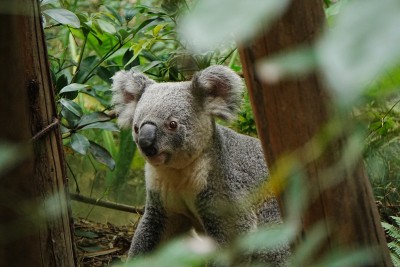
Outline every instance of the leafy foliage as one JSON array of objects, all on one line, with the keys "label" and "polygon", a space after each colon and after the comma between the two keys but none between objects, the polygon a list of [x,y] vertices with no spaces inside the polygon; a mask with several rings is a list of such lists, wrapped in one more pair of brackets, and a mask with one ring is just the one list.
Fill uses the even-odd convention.
[{"label": "leafy foliage", "polygon": [[254,117],[250,103],[249,96],[247,92],[245,92],[244,97],[244,99],[241,110],[239,111],[237,120],[234,122],[233,127],[237,129],[240,132],[248,135],[255,136],[257,135],[256,125],[255,124]]},{"label": "leafy foliage", "polygon": [[[44,23],[50,55],[49,55],[62,125],[63,140],[68,152],[88,157],[108,168],[105,176],[107,186],[115,189],[125,185],[136,149],[128,130],[120,133],[113,120],[115,116],[110,101],[110,93],[111,77],[119,70],[132,68],[145,73],[157,81],[179,81],[189,79],[193,72],[213,64],[222,64],[232,58],[231,66],[235,66],[236,60],[234,46],[227,46],[218,51],[214,51],[201,54],[191,54],[177,38],[176,25],[183,11],[187,10],[188,4],[183,0],[175,0],[165,1],[160,4],[155,1],[143,1],[133,4],[128,1],[112,1],[99,6],[85,1],[72,1],[46,0],[42,2]],[[96,164],[95,168],[102,168]]]},{"label": "leafy foliage", "polygon": [[400,266],[400,217],[393,216],[391,217],[394,222],[393,224],[385,223],[387,222],[382,222],[382,226],[383,226],[388,236],[390,241],[389,240],[388,246],[391,252],[391,256],[394,266]]},{"label": "leafy foliage", "polygon": [[[240,1],[230,1],[229,5],[236,13],[226,12],[226,4],[215,8],[213,1],[204,1],[192,17],[186,17],[190,4],[183,0],[141,1],[133,4],[129,1],[110,1],[42,0],[42,6],[51,66],[66,149],[75,158],[79,154],[89,159],[97,177],[101,166],[106,168],[107,187],[121,186],[127,182],[126,178],[132,166],[132,160],[137,154],[128,130],[119,132],[114,123],[109,90],[113,74],[118,70],[134,68],[147,74],[157,81],[177,81],[189,79],[193,72],[213,64],[228,64],[232,69],[241,72],[229,29],[236,29],[235,36],[241,41],[256,35],[258,18],[263,17],[267,23],[283,12],[286,1],[271,1],[261,7],[246,2],[246,10],[251,14],[258,14],[251,20],[247,19],[248,14],[243,12]],[[265,79],[271,82],[302,75],[315,69],[322,73],[336,98],[338,106],[352,109],[356,123],[361,122],[365,130],[364,139],[364,155],[375,194],[384,208],[383,219],[394,223],[390,216],[399,212],[400,161],[399,118],[400,56],[397,47],[399,39],[399,3],[394,0],[350,1],[346,0],[334,1],[324,0],[326,11],[332,30],[326,31],[316,43],[272,56],[261,64],[260,72]],[[200,253],[185,241],[179,241],[159,252],[153,260],[165,266],[166,261],[174,266],[204,263],[204,258],[216,257],[213,250]],[[293,255],[293,262],[297,265],[309,266],[307,256],[314,249],[318,249],[319,240],[323,237],[316,226],[315,234]],[[247,134],[256,134],[253,118],[247,94],[237,122],[234,127]],[[340,259],[350,262],[368,260],[365,252],[344,255],[341,251],[316,266],[347,266]],[[384,225],[393,240],[390,244],[394,263],[399,262],[398,233],[398,224]],[[204,37],[199,44],[206,48],[219,44],[219,50],[189,54],[187,47],[199,36]],[[263,237],[275,234],[293,239],[296,225],[286,225],[281,229],[268,230]],[[177,26],[183,21],[181,31],[192,37],[185,41],[178,39]],[[241,242],[257,241],[257,235]],[[229,252],[218,253],[220,257],[229,257]],[[295,208],[301,201],[297,198],[292,204]],[[97,160],[101,165],[92,164],[91,159]],[[269,16],[264,16],[265,7]],[[244,243],[237,242],[239,247]]]}]

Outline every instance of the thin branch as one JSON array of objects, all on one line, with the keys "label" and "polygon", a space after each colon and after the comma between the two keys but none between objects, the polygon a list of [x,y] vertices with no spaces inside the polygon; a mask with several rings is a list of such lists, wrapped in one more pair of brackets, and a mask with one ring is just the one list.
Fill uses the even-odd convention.
[{"label": "thin branch", "polygon": [[106,201],[98,199],[96,199],[84,196],[77,194],[71,193],[70,195],[72,200],[78,201],[84,203],[90,204],[116,210],[133,213],[141,215],[143,215],[144,211],[143,208],[139,208],[127,205],[114,202]]},{"label": "thin branch", "polygon": [[59,122],[57,118],[54,118],[53,122],[44,128],[34,135],[31,139],[33,141],[35,141],[40,138],[46,134],[51,130],[58,125]]},{"label": "thin branch", "polygon": [[379,129],[383,128],[384,122],[386,118],[389,114],[394,108],[396,105],[400,103],[400,100],[396,101],[392,106],[384,115],[381,119],[381,125],[376,128],[370,132],[366,138],[367,139],[371,137],[371,135],[375,134]]},{"label": "thin branch", "polygon": [[71,174],[72,175],[75,182],[76,187],[76,191],[79,195],[80,192],[79,185],[77,181],[76,177],[72,169],[68,163],[66,160],[66,162],[67,166]]},{"label": "thin branch", "polygon": [[78,74],[80,70],[83,58],[83,57],[87,42],[89,33],[85,35],[85,37],[84,42],[81,50],[80,53],[76,70],[72,79],[71,83],[74,83],[76,80]]}]

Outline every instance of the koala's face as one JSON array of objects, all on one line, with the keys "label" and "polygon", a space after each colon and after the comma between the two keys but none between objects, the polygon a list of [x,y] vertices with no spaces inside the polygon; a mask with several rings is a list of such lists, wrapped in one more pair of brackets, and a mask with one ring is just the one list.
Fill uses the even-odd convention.
[{"label": "koala's face", "polygon": [[142,154],[151,165],[165,165],[178,168],[188,164],[194,159],[201,150],[198,143],[200,137],[204,143],[212,132],[212,122],[209,116],[200,116],[199,108],[195,102],[190,90],[191,86],[191,82],[182,82],[178,83],[163,83],[159,84],[155,83],[147,87],[141,96],[136,106],[135,113],[133,117],[132,127],[134,139]]},{"label": "koala's face", "polygon": [[183,168],[189,164],[209,147],[214,129],[214,117],[229,119],[239,106],[242,83],[239,77],[226,67],[215,66],[210,67],[194,76],[193,80],[188,82],[162,83],[156,83],[140,73],[123,71],[116,74],[113,79],[113,98],[116,110],[119,114],[118,122],[122,126],[131,126],[134,139],[142,154],[148,162],[154,166],[166,166],[174,168]]}]

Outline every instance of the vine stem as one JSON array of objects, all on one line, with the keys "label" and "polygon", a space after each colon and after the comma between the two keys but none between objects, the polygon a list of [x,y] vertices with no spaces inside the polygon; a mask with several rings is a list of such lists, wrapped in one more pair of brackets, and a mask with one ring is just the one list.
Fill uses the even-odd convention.
[{"label": "vine stem", "polygon": [[369,137],[377,132],[375,131],[377,131],[383,127],[385,119],[394,108],[394,107],[400,103],[400,98],[399,100],[395,102],[392,106],[384,115],[381,119],[381,125],[376,128],[370,132],[366,138],[366,139],[371,138]]},{"label": "vine stem", "polygon": [[81,67],[82,59],[83,61],[83,56],[86,46],[88,38],[88,35],[90,34],[86,34],[85,37],[82,49],[81,49],[76,70],[73,77],[71,81],[71,83],[74,83],[76,81],[77,75],[78,74]]}]

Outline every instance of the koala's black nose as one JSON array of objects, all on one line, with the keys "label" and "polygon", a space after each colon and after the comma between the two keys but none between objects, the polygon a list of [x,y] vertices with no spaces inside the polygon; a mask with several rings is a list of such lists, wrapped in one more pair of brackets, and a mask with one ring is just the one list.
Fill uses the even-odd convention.
[{"label": "koala's black nose", "polygon": [[145,155],[151,157],[151,156],[155,156],[158,152],[156,146],[156,133],[157,127],[154,125],[149,123],[145,123],[147,124],[142,125],[139,131],[138,139],[138,143],[140,148]]}]

